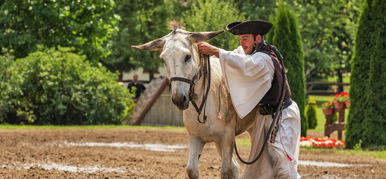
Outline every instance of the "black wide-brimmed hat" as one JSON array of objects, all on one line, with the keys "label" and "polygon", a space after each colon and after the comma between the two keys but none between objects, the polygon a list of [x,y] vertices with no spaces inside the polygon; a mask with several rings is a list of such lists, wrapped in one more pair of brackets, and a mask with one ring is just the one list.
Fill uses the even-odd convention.
[{"label": "black wide-brimmed hat", "polygon": [[228,31],[235,35],[250,34],[257,34],[264,35],[269,32],[273,25],[270,22],[262,20],[250,20],[252,21],[234,22],[233,22],[227,25],[226,28]]}]

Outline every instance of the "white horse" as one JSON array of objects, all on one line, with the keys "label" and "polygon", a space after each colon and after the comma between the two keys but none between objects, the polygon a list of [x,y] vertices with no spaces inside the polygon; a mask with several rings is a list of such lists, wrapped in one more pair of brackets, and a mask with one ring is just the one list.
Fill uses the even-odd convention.
[{"label": "white horse", "polygon": [[[189,157],[186,170],[189,178],[199,178],[198,161],[205,144],[214,141],[222,159],[221,178],[239,178],[239,166],[233,154],[233,147],[236,135],[240,134],[247,130],[250,133],[254,125],[257,110],[256,108],[249,114],[245,118],[236,120],[236,112],[231,102],[230,95],[226,87],[219,61],[218,59],[210,59],[210,64],[200,57],[196,47],[196,43],[202,41],[207,41],[224,31],[200,32],[190,32],[179,29],[176,29],[167,35],[144,44],[132,47],[140,50],[161,51],[160,59],[163,59],[167,72],[167,76],[171,84],[171,95],[173,103],[183,111],[183,122],[189,134]],[[207,88],[210,84],[210,89]],[[207,93],[207,98],[204,97]]]}]

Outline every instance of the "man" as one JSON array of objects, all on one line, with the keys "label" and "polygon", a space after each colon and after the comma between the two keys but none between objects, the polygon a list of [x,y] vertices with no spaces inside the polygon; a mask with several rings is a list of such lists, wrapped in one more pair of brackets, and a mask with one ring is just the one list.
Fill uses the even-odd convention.
[{"label": "man", "polygon": [[300,134],[300,114],[297,104],[290,99],[290,89],[286,80],[283,68],[280,62],[281,56],[274,46],[267,44],[264,40],[264,36],[271,29],[272,24],[266,21],[257,20],[255,21],[234,22],[227,25],[227,30],[239,38],[240,47],[232,51],[227,51],[203,42],[198,43],[199,51],[204,54],[214,55],[219,57],[222,69],[228,89],[231,95],[232,102],[238,115],[241,119],[253,110],[258,104],[259,109],[259,113],[256,117],[256,125],[252,131],[252,140],[258,141],[252,148],[249,160],[253,160],[261,150],[261,146],[264,141],[264,134],[267,133],[274,116],[280,114],[277,110],[281,100],[281,96],[284,94],[281,113],[277,126],[279,130],[268,137],[267,146],[264,150],[269,153],[270,161],[265,164],[257,162],[246,166],[244,178],[299,178],[297,171],[297,165],[299,152]]},{"label": "man", "polygon": [[133,81],[128,84],[128,88],[131,93],[135,93],[134,100],[136,102],[137,102],[139,98],[143,91],[145,91],[146,88],[145,87],[142,83],[138,81],[138,75],[136,74],[134,74],[132,78],[134,78],[131,80]]}]

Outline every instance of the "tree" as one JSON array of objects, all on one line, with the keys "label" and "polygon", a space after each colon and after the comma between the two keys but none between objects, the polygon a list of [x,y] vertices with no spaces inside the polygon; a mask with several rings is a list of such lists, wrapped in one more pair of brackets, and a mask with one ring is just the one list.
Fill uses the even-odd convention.
[{"label": "tree", "polygon": [[[155,0],[142,2],[138,0],[132,0],[128,1],[122,1],[118,3],[118,13],[122,18],[119,25],[119,32],[113,37],[112,52],[111,56],[102,61],[112,70],[126,71],[138,67],[143,67],[146,71],[155,72],[162,63],[158,53],[138,51],[131,48],[131,45],[137,45],[160,37],[165,35],[170,32],[169,22],[174,21],[181,24],[185,23],[188,31],[204,31],[224,29],[227,22],[239,20],[243,18],[235,8],[233,4],[216,0],[198,1],[193,2],[180,0]],[[212,42],[224,48],[235,47],[238,42],[231,40],[231,34],[226,34],[221,38],[215,38]]]},{"label": "tree", "polygon": [[[338,75],[338,80],[342,82],[342,73],[350,71],[349,61],[351,58],[354,34],[355,34],[356,22],[359,12],[359,0],[340,0],[334,1],[334,6],[329,5],[331,2],[327,0],[285,0],[294,12],[298,14],[299,19],[305,57],[305,73],[307,81],[317,80],[331,76]],[[273,14],[277,4],[275,0],[261,0],[257,1],[251,0],[236,1],[237,6],[241,12],[245,13],[247,19],[261,19],[266,20]]]},{"label": "tree", "polygon": [[271,14],[272,15],[274,12],[276,7],[275,2],[277,1],[273,0],[258,0],[260,1],[252,0],[245,0],[241,1],[235,1],[235,3],[240,11],[241,12],[245,13],[246,19],[252,20],[257,19],[267,20]]},{"label": "tree", "polygon": [[[198,0],[193,3],[191,11],[187,11],[184,15],[183,21],[186,25],[187,31],[205,31],[224,30],[226,25],[234,21],[240,21],[244,20],[244,14],[239,12],[232,1],[208,0]],[[211,42],[215,45],[225,49],[232,49],[232,50],[238,46],[238,42],[235,37],[230,33],[222,33],[218,38],[214,38]]]},{"label": "tree", "polygon": [[385,57],[386,59],[386,53],[384,49],[386,41],[383,37],[386,33],[386,22],[384,18],[384,13],[386,9],[386,2],[379,0],[366,0],[363,5],[355,41],[354,55],[352,61],[352,70],[350,94],[351,103],[349,115],[348,119],[346,145],[349,149],[360,143],[361,147],[386,146],[386,114],[386,101],[384,100],[386,96],[386,89],[384,83],[386,80],[386,74],[384,70],[386,67]]},{"label": "tree", "polygon": [[284,58],[284,65],[288,70],[287,77],[289,84],[291,88],[292,95],[292,99],[297,103],[300,111],[301,123],[301,135],[306,137],[307,127],[307,120],[304,115],[305,105],[305,88],[304,65],[304,56],[303,49],[299,27],[298,22],[295,15],[290,11],[285,3],[280,3],[277,9],[275,16],[272,20],[274,27],[271,31],[268,37],[271,43],[277,47],[282,54]]},{"label": "tree", "polygon": [[67,46],[76,48],[76,50],[88,56],[89,59],[96,61],[103,57],[107,56],[109,52],[107,48],[107,41],[115,31],[115,25],[117,17],[114,13],[113,9],[115,5],[114,1],[108,0],[69,1],[65,0],[35,0],[23,1],[5,0],[0,2],[0,55],[9,52],[17,58],[24,57],[36,50],[38,45],[42,45],[48,47]]},{"label": "tree", "polygon": [[168,24],[169,21],[181,15],[183,10],[187,9],[189,4],[185,4],[179,0],[150,0],[146,1],[136,0],[130,0],[126,1],[122,0],[117,0],[117,12],[121,19],[118,26],[120,31],[112,38],[112,54],[107,58],[102,61],[111,71],[128,71],[137,67],[141,67],[150,72],[150,79],[152,79],[153,74],[157,71],[162,62],[159,58],[159,54],[151,52],[145,52],[132,49],[131,46],[141,44],[163,36],[169,33]]},{"label": "tree", "polygon": [[341,0],[335,1],[333,6],[330,5],[332,1],[324,0],[311,0],[309,1],[298,0],[294,1],[287,1],[299,16],[301,33],[303,40],[305,55],[305,72],[307,81],[311,81],[317,79],[325,78],[329,76],[338,75],[340,83],[342,80],[342,73],[350,71],[349,61],[351,58],[354,35],[354,30],[356,26],[356,20],[358,16],[358,5],[360,0]]}]

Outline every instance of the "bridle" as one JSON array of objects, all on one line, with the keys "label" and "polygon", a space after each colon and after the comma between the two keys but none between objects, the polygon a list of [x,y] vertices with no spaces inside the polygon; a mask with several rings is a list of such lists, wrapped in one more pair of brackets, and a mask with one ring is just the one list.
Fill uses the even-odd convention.
[{"label": "bridle", "polygon": [[[199,68],[198,70],[191,79],[180,77],[171,77],[170,79],[170,83],[174,81],[178,81],[187,83],[190,85],[189,90],[189,101],[191,102],[195,109],[198,114],[198,115],[197,119],[199,123],[205,123],[207,118],[207,117],[205,113],[206,103],[210,87],[211,81],[210,60],[209,55],[199,54],[198,55],[200,62]],[[204,77],[203,82],[204,86],[203,87],[205,90],[203,95],[201,105],[200,103],[199,107],[195,101],[195,95],[194,91],[195,85],[197,80],[201,78],[202,75]],[[200,116],[202,111],[204,111],[203,121],[200,120]],[[197,45],[193,43],[192,47],[197,50]],[[207,81],[207,84],[205,84],[205,81]]]}]

